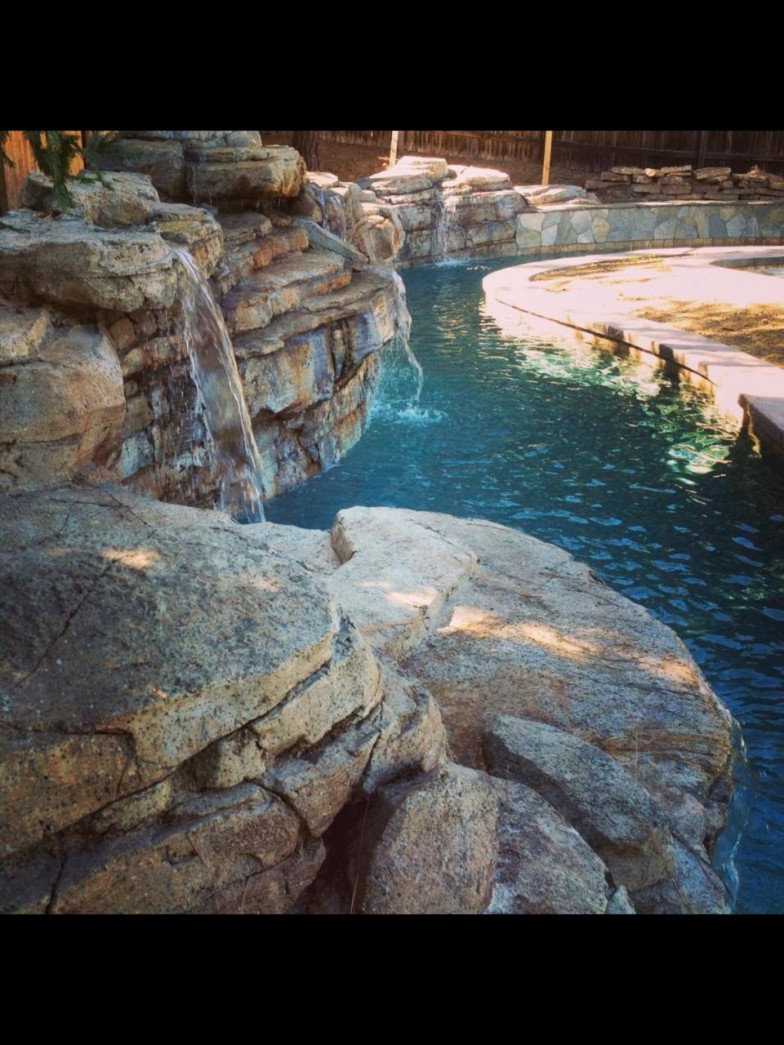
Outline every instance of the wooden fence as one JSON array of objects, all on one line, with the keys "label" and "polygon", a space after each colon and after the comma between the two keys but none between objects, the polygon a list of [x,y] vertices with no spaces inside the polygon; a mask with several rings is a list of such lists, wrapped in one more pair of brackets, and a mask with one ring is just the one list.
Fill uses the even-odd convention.
[{"label": "wooden fence", "polygon": [[[755,162],[770,172],[784,174],[784,131],[610,131],[562,130],[553,132],[552,166],[597,172],[617,165],[650,166],[673,166],[687,164],[697,166],[728,165],[737,173],[745,172]],[[425,154],[463,156],[470,160],[497,161],[512,159],[542,165],[544,131],[450,131],[400,131],[399,155],[409,152]],[[319,132],[323,139],[376,146],[382,153],[389,150],[391,131],[330,131]]]},{"label": "wooden fence", "polygon": [[[784,175],[784,131],[572,131],[553,131],[551,166],[596,172],[618,165],[647,166],[675,166],[685,164],[697,166],[729,165],[735,173],[743,173],[756,163],[767,171]],[[401,131],[397,155],[408,153],[456,156],[490,165],[510,160],[542,166],[544,131],[416,131]],[[0,166],[0,214],[18,206],[21,187],[28,172],[35,168],[32,152],[21,131],[11,131],[4,148],[14,163],[14,167]],[[372,146],[381,154],[390,152],[391,131],[330,130],[318,132],[323,139]]]}]

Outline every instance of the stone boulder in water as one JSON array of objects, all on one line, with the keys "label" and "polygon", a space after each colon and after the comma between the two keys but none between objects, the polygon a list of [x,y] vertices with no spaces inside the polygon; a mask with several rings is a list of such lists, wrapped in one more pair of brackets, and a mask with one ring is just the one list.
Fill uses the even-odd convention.
[{"label": "stone boulder in water", "polygon": [[[453,760],[534,787],[550,810],[550,823],[568,822],[605,867],[613,888],[627,888],[638,911],[719,911],[727,908],[723,886],[708,864],[707,848],[723,825],[728,800],[731,747],[729,714],[710,689],[677,635],[642,608],[608,588],[570,554],[527,535],[490,522],[402,510],[355,508],[340,512],[332,528],[332,545],[342,565],[323,565],[328,583],[359,629],[379,653],[396,659],[405,673],[432,692],[443,715]],[[518,876],[499,863],[499,894],[493,910],[548,910],[540,883],[549,863],[555,881],[561,881],[558,855],[535,839],[548,819],[539,812],[532,836],[510,813],[516,803],[507,802],[502,839],[518,833],[510,851],[530,853],[530,876]],[[566,847],[586,884],[580,896],[559,887],[566,909],[594,909],[602,903],[590,861],[570,844]],[[575,766],[585,775],[588,753],[594,768],[592,786],[577,787]],[[560,740],[550,745],[547,765],[534,740],[542,733]],[[497,722],[514,725],[500,736]]]},{"label": "stone boulder in water", "polygon": [[[220,515],[148,501],[117,488],[66,488],[9,493],[0,499],[3,731],[0,735],[0,901],[5,911],[284,911],[309,885],[310,908],[375,911],[723,911],[726,897],[703,848],[723,823],[729,756],[729,718],[672,632],[632,603],[607,589],[566,553],[496,524],[391,509],[353,509],[340,513],[331,535],[282,526],[238,527]],[[454,764],[448,766],[443,714]]]}]

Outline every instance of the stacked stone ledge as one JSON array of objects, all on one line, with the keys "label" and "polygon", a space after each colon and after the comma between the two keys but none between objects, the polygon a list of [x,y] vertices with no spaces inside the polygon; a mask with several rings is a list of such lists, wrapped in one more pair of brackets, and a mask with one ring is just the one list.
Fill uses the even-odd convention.
[{"label": "stacked stone ledge", "polygon": [[517,216],[526,205],[505,173],[489,169],[458,165],[449,166],[444,159],[408,156],[387,170],[360,180],[359,185],[376,196],[378,212],[398,221],[405,234],[396,262],[401,266],[453,257],[481,256],[514,252]]},{"label": "stacked stone ledge", "polygon": [[733,173],[731,167],[721,166],[694,168],[690,165],[643,168],[631,166],[616,166],[594,178],[586,179],[585,188],[597,192],[604,201],[623,199],[659,200],[680,199],[721,201],[784,199],[784,176],[766,172],[754,165],[747,173]]}]

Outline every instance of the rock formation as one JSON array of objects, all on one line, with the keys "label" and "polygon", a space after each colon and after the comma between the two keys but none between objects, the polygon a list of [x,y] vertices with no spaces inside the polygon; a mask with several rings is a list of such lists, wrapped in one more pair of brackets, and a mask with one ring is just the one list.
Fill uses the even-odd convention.
[{"label": "rock formation", "polygon": [[707,859],[725,816],[729,788],[730,718],[675,635],[558,549],[494,524],[410,511],[353,508],[340,512],[329,534],[270,524],[240,526],[223,514],[163,501],[212,504],[218,481],[183,342],[181,304],[184,274],[171,249],[186,247],[211,283],[229,330],[264,467],[266,493],[285,489],[331,463],[359,436],[378,367],[378,350],[407,326],[398,276],[372,262],[496,252],[515,242],[523,198],[497,173],[408,159],[361,187],[306,173],[293,150],[264,149],[254,132],[130,132],[113,163],[123,169],[75,183],[76,213],[58,215],[47,179],[30,177],[22,209],[4,217],[0,236],[0,911],[33,913],[525,912],[615,913],[724,910],[727,898]]},{"label": "rock formation", "polygon": [[[328,584],[364,636],[383,657],[391,657],[434,696],[445,724],[452,760],[489,775],[501,801],[494,910],[530,912],[606,908],[614,889],[625,887],[639,911],[722,910],[725,904],[724,889],[706,861],[707,850],[723,824],[729,790],[730,716],[706,684],[690,655],[671,630],[597,580],[590,570],[562,550],[493,523],[403,510],[354,508],[340,513],[332,527],[332,547],[343,564],[328,575]],[[540,885],[546,873],[561,881],[562,845],[544,850],[542,835],[569,839],[565,849],[589,880],[580,899],[565,889],[559,902]],[[557,769],[529,771],[514,752],[517,736],[526,759],[533,759],[544,734]],[[610,839],[592,824],[593,815],[606,824]]]},{"label": "rock formation", "polygon": [[526,207],[523,198],[513,187],[508,175],[503,172],[467,166],[450,166],[442,159],[408,156],[387,170],[360,181],[360,185],[371,190],[381,202],[378,213],[398,220],[406,235],[397,259],[399,264],[442,260],[447,257],[498,255],[516,253],[515,239],[518,214]]},{"label": "rock formation", "polygon": [[620,905],[643,911],[713,911],[725,908],[723,886],[707,864],[707,848],[723,823],[729,769],[729,718],[672,632],[598,582],[566,553],[495,524],[389,509],[353,509],[340,513],[330,534],[268,524],[241,527],[218,514],[147,500],[115,486],[64,486],[8,493],[0,499],[0,613],[3,623],[0,840],[2,910],[32,912],[282,912],[299,901],[301,909],[390,913],[609,911]]},{"label": "rock formation", "polygon": [[[106,172],[100,180],[79,179],[74,188],[75,212],[54,217],[51,185],[42,175],[30,175],[22,199],[31,208],[7,214],[0,232],[0,334],[4,365],[3,402],[20,401],[18,390],[24,388],[24,418],[16,405],[8,407],[13,419],[0,438],[4,482],[15,484],[25,477],[43,480],[68,474],[90,462],[113,471],[129,487],[174,501],[211,504],[220,482],[190,371],[182,305],[184,273],[172,250],[186,248],[211,282],[232,338],[264,470],[263,483],[267,497],[288,488],[335,462],[361,435],[378,372],[377,351],[408,328],[402,285],[393,270],[367,264],[363,256],[339,254],[325,238],[312,247],[307,228],[275,208],[279,200],[302,186],[302,175],[292,184],[290,171],[299,167],[284,148],[281,161],[269,149],[250,161],[255,176],[246,187],[271,212],[269,217],[238,202],[226,146],[185,150],[187,170],[209,168],[212,197],[231,207],[216,214],[178,201],[162,203],[146,176]],[[63,357],[84,388],[91,388],[90,403],[74,403],[63,417],[46,390],[52,374],[64,375]],[[217,172],[224,171],[228,180],[223,190]]]}]

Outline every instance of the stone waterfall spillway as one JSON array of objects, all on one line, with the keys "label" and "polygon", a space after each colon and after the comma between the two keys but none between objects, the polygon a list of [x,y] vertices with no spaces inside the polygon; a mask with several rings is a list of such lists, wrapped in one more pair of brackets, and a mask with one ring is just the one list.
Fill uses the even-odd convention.
[{"label": "stone waterfall spillway", "polygon": [[194,377],[204,409],[204,417],[218,464],[220,480],[220,507],[228,511],[239,522],[263,522],[261,466],[229,334],[223,317],[206,280],[188,251],[179,249],[175,254],[185,273],[183,303],[186,345]]}]

